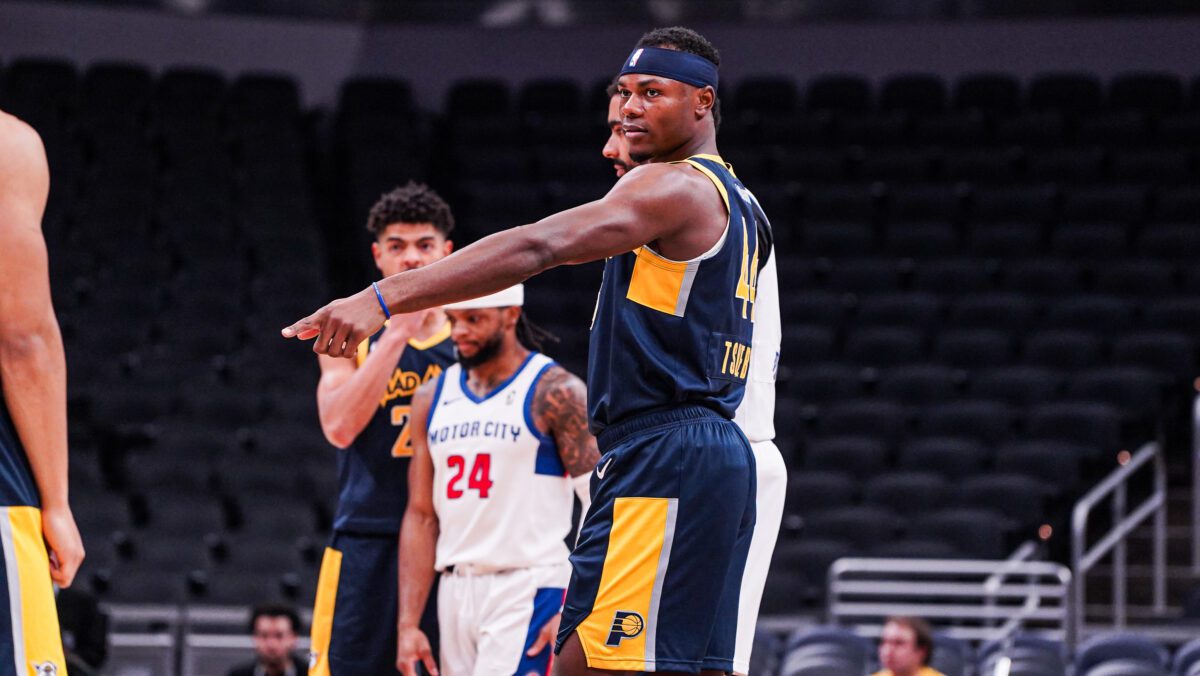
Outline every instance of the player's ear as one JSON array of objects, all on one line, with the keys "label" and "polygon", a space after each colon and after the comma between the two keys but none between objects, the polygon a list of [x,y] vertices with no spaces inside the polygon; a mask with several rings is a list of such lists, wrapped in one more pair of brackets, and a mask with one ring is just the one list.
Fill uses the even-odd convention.
[{"label": "player's ear", "polygon": [[697,120],[707,115],[710,115],[716,100],[716,94],[714,89],[710,85],[697,89],[695,100],[695,108]]},{"label": "player's ear", "polygon": [[446,239],[443,245],[443,255],[447,256],[453,252],[454,248],[454,244],[452,240]]},{"label": "player's ear", "polygon": [[377,268],[382,272],[381,259],[383,251],[378,241],[374,241],[371,245],[371,251],[373,259]]},{"label": "player's ear", "polygon": [[504,322],[506,328],[511,328],[516,326],[522,312],[522,308],[519,306],[511,306],[504,309]]}]

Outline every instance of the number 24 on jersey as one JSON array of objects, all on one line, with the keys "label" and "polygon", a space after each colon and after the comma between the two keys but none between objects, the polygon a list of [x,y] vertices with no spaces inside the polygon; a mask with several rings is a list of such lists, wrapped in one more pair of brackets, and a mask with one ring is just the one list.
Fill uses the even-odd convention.
[{"label": "number 24 on jersey", "polygon": [[447,458],[448,467],[453,473],[447,484],[447,499],[458,499],[464,496],[465,490],[459,487],[465,473],[467,476],[466,490],[477,490],[479,498],[486,499],[493,484],[490,475],[491,458],[489,453],[482,453],[475,456],[468,475],[466,469],[468,460],[462,455],[452,455]]}]

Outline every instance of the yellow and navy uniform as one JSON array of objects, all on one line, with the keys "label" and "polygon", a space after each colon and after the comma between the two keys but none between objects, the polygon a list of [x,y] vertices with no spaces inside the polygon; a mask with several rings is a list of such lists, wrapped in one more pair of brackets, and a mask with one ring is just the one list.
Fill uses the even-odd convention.
[{"label": "yellow and navy uniform", "polygon": [[[397,613],[397,539],[407,502],[407,475],[412,449],[409,425],[412,396],[424,381],[436,378],[456,359],[448,322],[433,336],[425,341],[411,340],[405,348],[379,400],[377,412],[350,446],[338,454],[339,490],[333,537],[323,556],[313,614],[309,674],[313,676],[341,676],[363,674],[391,674],[395,673],[395,625]],[[431,601],[421,626],[436,643],[436,612]],[[357,363],[361,365],[382,335],[383,328],[358,347]]]},{"label": "yellow and navy uniform", "polygon": [[[381,398],[376,413],[350,446],[338,454],[339,492],[333,527],[338,531],[394,534],[399,531],[407,501],[407,469],[413,451],[408,423],[413,393],[425,382],[439,376],[445,368],[456,360],[448,322],[437,334],[424,341],[411,340],[404,350]],[[361,366],[382,334],[383,329],[359,346],[356,360]]]},{"label": "yellow and navy uniform", "polygon": [[590,420],[602,455],[591,482],[592,502],[572,557],[573,575],[563,611],[558,647],[574,631],[592,668],[635,671],[732,670],[741,582],[755,518],[755,467],[749,441],[731,419],[744,394],[750,361],[758,262],[769,237],[760,246],[760,233],[770,229],[755,199],[718,156],[700,155],[686,159],[686,170],[695,170],[707,177],[724,201],[728,218],[724,234],[709,252],[689,261],[671,261],[646,246],[607,260],[591,338],[588,387]]},{"label": "yellow and navy uniform", "polygon": [[[924,666],[916,672],[915,676],[945,676],[942,673],[932,668],[933,667]],[[889,669],[885,669],[874,673],[872,676],[893,676],[893,672]]]},{"label": "yellow and navy uniform", "polygon": [[18,436],[6,405],[0,396],[0,542],[3,548],[3,573],[0,577],[0,603],[7,607],[8,612],[0,611],[0,676],[22,676],[45,673],[66,674],[66,669],[47,551],[42,533],[38,494],[25,451]]},{"label": "yellow and navy uniform", "polygon": [[725,234],[711,252],[690,261],[674,261],[663,257],[647,245],[607,260],[590,338],[588,377],[589,413],[593,432],[643,412],[673,405],[690,404],[708,407],[731,420],[743,395],[749,367],[758,263],[769,252],[760,250],[759,222],[765,222],[757,203],[718,156],[698,155],[685,161],[711,179],[729,210]]}]

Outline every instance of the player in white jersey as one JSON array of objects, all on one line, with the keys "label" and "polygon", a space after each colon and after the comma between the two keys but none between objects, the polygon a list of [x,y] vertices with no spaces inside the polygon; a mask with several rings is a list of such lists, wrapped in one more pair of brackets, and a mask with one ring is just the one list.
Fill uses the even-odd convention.
[{"label": "player in white jersey", "polygon": [[441,671],[448,676],[474,676],[548,673],[565,590],[571,574],[565,540],[570,530],[574,495],[578,494],[586,509],[590,500],[588,484],[600,454],[588,429],[584,382],[529,346],[529,326],[522,317],[523,287],[519,285],[490,296],[444,307],[460,361],[414,394],[411,423],[414,454],[409,474],[409,499],[401,530],[397,669],[413,675],[418,659],[437,676],[428,642],[417,625],[436,571],[441,574],[438,596]]},{"label": "player in white jersey", "polygon": [[[750,655],[761,599],[781,522],[786,494],[787,469],[774,440],[775,383],[781,344],[781,326],[778,278],[775,250],[773,244],[758,274],[750,367],[743,400],[733,419],[751,443],[756,463],[757,488],[756,499],[757,516],[744,573],[739,604],[736,642],[733,664],[735,674],[749,674]],[[623,134],[620,109],[621,101],[614,85],[610,85],[608,119],[610,136],[601,154],[612,163],[618,179],[636,165],[630,158]],[[772,242],[770,236],[760,235],[758,240]]]}]

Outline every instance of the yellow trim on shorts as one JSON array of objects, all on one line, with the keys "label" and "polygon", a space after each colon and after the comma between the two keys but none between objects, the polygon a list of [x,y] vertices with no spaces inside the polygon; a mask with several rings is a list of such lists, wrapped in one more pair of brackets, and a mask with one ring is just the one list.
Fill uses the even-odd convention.
[{"label": "yellow trim on shorts", "polygon": [[17,665],[17,673],[35,675],[36,666],[48,662],[56,666],[58,675],[65,676],[66,666],[48,556],[41,525],[41,514],[38,508],[30,506],[13,506],[4,508],[12,541],[5,544],[6,565],[11,572],[15,567],[17,581],[17,589],[9,588],[10,603],[14,601],[21,607],[10,607],[14,626],[13,639],[20,637],[23,647],[24,665]]},{"label": "yellow trim on shorts", "polygon": [[343,552],[327,547],[323,555],[312,619],[309,676],[330,676],[329,652]]},{"label": "yellow trim on shorts", "polygon": [[[590,613],[575,629],[590,667],[611,670],[643,671],[654,667],[647,663],[647,647],[648,623],[656,620],[651,617],[651,605],[667,524],[669,498],[620,497],[615,499],[609,541],[597,594]],[[608,645],[610,636],[622,633],[617,646]],[[634,613],[641,618],[640,622],[628,613]]]}]

